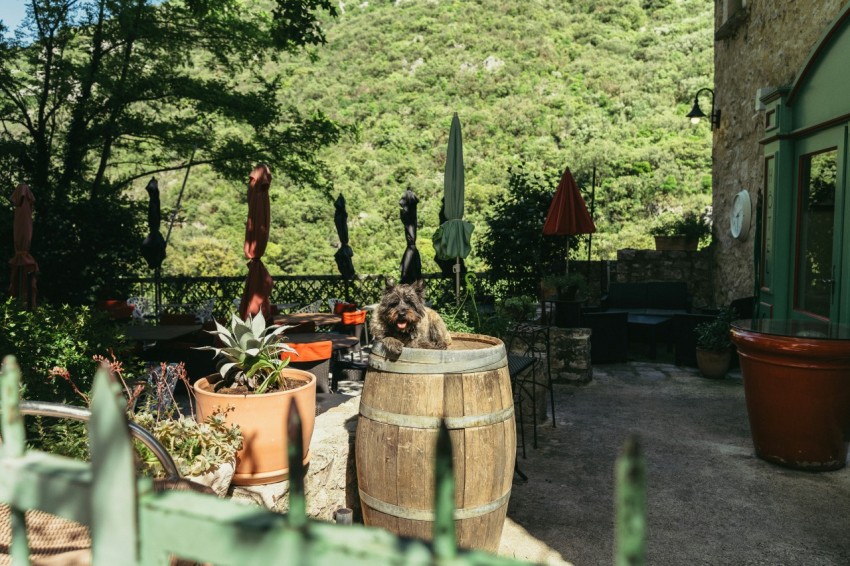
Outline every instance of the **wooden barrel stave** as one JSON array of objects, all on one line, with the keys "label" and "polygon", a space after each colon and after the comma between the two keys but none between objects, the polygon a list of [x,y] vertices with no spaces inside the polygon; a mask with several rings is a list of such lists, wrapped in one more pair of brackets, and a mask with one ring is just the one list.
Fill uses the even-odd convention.
[{"label": "wooden barrel stave", "polygon": [[[437,428],[429,428],[428,416],[436,422],[443,417],[460,419],[459,426],[489,414],[493,422],[450,430],[456,485],[455,504],[460,513],[484,513],[455,520],[458,542],[462,546],[497,551],[512,483],[516,446],[516,430],[512,412],[513,400],[506,361],[503,367],[477,372],[434,374],[383,371],[370,366],[364,385],[357,435],[356,455],[360,488],[364,494],[362,504],[364,522],[406,536],[428,539],[432,537],[433,521],[419,517],[433,508]],[[364,407],[380,408],[381,413],[371,417],[401,421],[390,424],[364,416]],[[365,501],[369,496],[377,507],[391,505],[389,512],[382,512]],[[455,356],[447,356],[451,365],[456,363]],[[408,415],[413,422],[404,423]]]}]

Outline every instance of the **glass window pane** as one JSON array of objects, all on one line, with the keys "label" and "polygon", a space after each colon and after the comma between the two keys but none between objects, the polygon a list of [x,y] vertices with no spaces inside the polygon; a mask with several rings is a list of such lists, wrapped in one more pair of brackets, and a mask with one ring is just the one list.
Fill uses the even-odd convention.
[{"label": "glass window pane", "polygon": [[796,307],[813,314],[828,318],[830,314],[833,244],[833,233],[837,162],[837,149],[827,151],[802,157],[800,165],[801,181],[798,216],[800,220],[797,245],[796,300]]}]

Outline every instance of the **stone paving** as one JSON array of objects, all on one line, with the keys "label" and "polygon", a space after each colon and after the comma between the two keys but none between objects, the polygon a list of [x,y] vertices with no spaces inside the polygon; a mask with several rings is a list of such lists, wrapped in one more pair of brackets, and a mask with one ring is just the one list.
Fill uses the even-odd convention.
[{"label": "stone paving", "polygon": [[663,363],[632,362],[593,366],[593,380],[585,385],[555,385],[557,428],[549,422],[538,425],[539,449],[532,449],[527,426],[528,457],[517,462],[530,479],[525,483],[514,482],[508,517],[577,566],[613,563],[613,467],[618,451],[629,434],[637,434],[648,462],[648,526],[647,563],[655,565],[850,565],[850,467],[832,472],[812,473],[781,468],[756,458],[753,452],[740,373],[734,371],[724,380],[701,379],[696,370]]}]

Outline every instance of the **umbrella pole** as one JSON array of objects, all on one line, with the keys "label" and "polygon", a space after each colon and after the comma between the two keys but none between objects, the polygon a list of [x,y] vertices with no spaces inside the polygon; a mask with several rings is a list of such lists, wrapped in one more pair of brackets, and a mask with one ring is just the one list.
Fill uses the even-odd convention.
[{"label": "umbrella pole", "polygon": [[195,144],[187,166],[184,178],[173,213],[172,213],[168,230],[165,239],[165,244],[167,248],[173,226],[179,211],[182,198],[188,177],[191,169],[194,162],[194,158],[197,147]]},{"label": "umbrella pole", "polygon": [[460,302],[460,270],[461,272],[460,263],[460,258],[456,258],[456,262],[454,266],[453,265],[453,270],[455,274],[456,284],[456,302],[459,306]]},{"label": "umbrella pole", "polygon": [[161,268],[156,266],[154,273],[154,282],[155,316],[155,321],[158,325],[159,319],[161,307]]},{"label": "umbrella pole", "polygon": [[[595,194],[596,172],[596,167],[594,164],[592,172],[592,186],[591,193],[590,212],[591,222],[594,218]],[[588,280],[590,277],[591,266],[590,264],[591,260],[592,238],[592,232],[588,236],[588,255],[587,274]]]}]

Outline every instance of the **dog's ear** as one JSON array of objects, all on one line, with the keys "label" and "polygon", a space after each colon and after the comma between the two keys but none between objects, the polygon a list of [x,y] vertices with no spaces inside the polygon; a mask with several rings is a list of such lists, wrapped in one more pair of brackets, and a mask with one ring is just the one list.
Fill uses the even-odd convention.
[{"label": "dog's ear", "polygon": [[387,278],[385,282],[385,286],[384,291],[386,293],[390,291],[396,286],[396,281],[392,278]]},{"label": "dog's ear", "polygon": [[425,292],[425,284],[423,279],[419,279],[413,284],[413,288],[416,293],[420,296],[424,296]]}]

